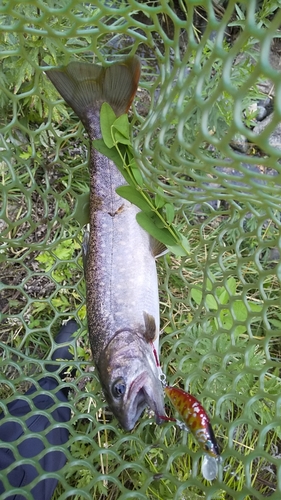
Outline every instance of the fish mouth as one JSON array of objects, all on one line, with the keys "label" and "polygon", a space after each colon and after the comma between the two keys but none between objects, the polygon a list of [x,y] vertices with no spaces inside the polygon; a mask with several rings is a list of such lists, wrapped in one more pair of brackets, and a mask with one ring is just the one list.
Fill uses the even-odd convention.
[{"label": "fish mouth", "polygon": [[[155,414],[156,423],[159,424],[162,422],[160,416],[165,414],[163,399],[163,392],[160,380],[154,379],[153,382],[147,372],[143,372],[137,376],[131,384],[128,391],[127,400],[128,411],[126,412],[129,417],[124,426],[128,430],[132,430],[137,421],[144,410],[147,406],[153,410]],[[156,394],[156,399],[154,396]]]}]

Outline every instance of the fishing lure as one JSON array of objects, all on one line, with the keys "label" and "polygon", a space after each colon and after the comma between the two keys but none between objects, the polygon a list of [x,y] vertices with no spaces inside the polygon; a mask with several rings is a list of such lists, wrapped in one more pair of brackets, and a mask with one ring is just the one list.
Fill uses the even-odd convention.
[{"label": "fishing lure", "polygon": [[181,416],[184,422],[170,417],[157,415],[163,420],[174,421],[182,430],[191,431],[200,444],[201,448],[204,452],[201,469],[204,478],[210,481],[216,478],[218,471],[218,464],[222,461],[218,445],[208,416],[203,407],[197,399],[190,394],[183,390],[175,387],[168,386],[166,382],[166,377],[161,368],[156,350],[153,344],[151,343],[157,368],[159,373],[159,380],[161,381],[164,391],[173,405]]},{"label": "fishing lure", "polygon": [[219,448],[208,416],[203,407],[197,399],[190,394],[183,390],[178,388],[165,385],[164,390],[169,399],[182,418],[186,427],[186,430],[190,430],[199,443],[202,449],[205,453],[202,464],[202,473],[205,479],[212,480],[216,477],[218,469],[218,462],[221,461]]}]

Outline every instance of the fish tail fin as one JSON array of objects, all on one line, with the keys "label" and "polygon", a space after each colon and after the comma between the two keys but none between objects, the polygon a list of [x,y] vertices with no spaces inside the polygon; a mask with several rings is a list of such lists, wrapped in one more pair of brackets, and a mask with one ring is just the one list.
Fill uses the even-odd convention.
[{"label": "fish tail fin", "polygon": [[141,69],[139,57],[135,56],[124,61],[124,62],[115,64],[105,69],[105,75],[103,89],[104,99],[113,109],[117,117],[128,112],[136,93],[139,81]]},{"label": "fish tail fin", "polygon": [[120,63],[116,63],[106,68],[95,64],[87,63],[72,62],[67,66],[51,69],[45,72],[60,94],[75,112],[88,130],[91,118],[98,113],[103,102],[107,102],[113,109],[116,115],[119,116],[127,112],[132,102],[136,92],[140,75],[140,62],[138,57],[135,56]]}]

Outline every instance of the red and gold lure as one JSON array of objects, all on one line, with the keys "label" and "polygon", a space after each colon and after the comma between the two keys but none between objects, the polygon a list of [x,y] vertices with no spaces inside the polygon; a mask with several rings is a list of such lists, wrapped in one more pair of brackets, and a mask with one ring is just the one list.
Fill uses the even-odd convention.
[{"label": "red and gold lure", "polygon": [[202,472],[205,479],[212,480],[216,477],[218,469],[218,463],[221,461],[219,448],[209,419],[208,415],[198,400],[190,394],[181,389],[175,387],[165,386],[164,390],[169,399],[182,418],[187,428],[194,436],[200,445],[202,450],[206,453],[203,460],[202,467]]},{"label": "red and gold lure", "polygon": [[203,451],[216,458],[220,456],[219,449],[210,421],[206,412],[203,407],[195,397],[181,389],[175,387],[165,386],[164,391],[184,421],[187,427],[192,433],[199,443]]},{"label": "red and gold lure", "polygon": [[161,380],[164,391],[175,408],[183,419],[183,423],[173,418],[162,415],[157,416],[164,420],[173,421],[184,430],[191,431],[199,443],[204,453],[201,470],[204,478],[210,481],[216,478],[218,471],[218,464],[222,462],[218,445],[208,416],[202,405],[194,396],[179,388],[166,385],[166,377],[161,368],[156,350],[152,344],[155,359],[159,372],[159,379]]}]

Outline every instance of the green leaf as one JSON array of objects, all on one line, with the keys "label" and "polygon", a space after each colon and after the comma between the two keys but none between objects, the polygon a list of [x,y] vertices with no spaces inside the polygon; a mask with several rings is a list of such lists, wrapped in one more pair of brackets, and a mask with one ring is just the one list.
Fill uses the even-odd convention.
[{"label": "green leaf", "polygon": [[172,204],[168,203],[166,203],[164,207],[166,215],[166,219],[168,223],[168,224],[172,224],[174,219],[175,212],[174,207]]},{"label": "green leaf", "polygon": [[129,145],[125,148],[127,157],[128,157],[128,165],[132,165],[136,166],[136,164],[134,156],[134,152],[132,144],[130,142],[130,145]]},{"label": "green leaf", "polygon": [[186,253],[186,255],[189,255],[190,253],[190,246],[189,241],[186,236],[181,235],[177,238],[179,238],[180,244],[183,249]]},{"label": "green leaf", "polygon": [[116,120],[116,116],[113,110],[109,104],[105,102],[104,102],[101,107],[100,116],[100,123],[103,140],[105,144],[108,148],[112,148],[114,145],[114,143],[112,135],[112,128],[113,124]]},{"label": "green leaf", "polygon": [[222,325],[224,329],[229,330],[233,327],[233,318],[229,310],[227,309],[222,309],[220,312],[220,320]]},{"label": "green leaf", "polygon": [[244,325],[239,325],[234,329],[235,335],[239,335],[243,334],[247,331],[247,327]]},{"label": "green leaf", "polygon": [[167,223],[161,218],[159,217],[158,212],[159,211],[153,211],[151,214],[151,218],[153,218],[154,222],[157,227],[161,229],[167,227]]},{"label": "green leaf", "polygon": [[34,311],[35,309],[36,313],[39,313],[41,311],[45,310],[48,306],[45,302],[35,302],[34,305]]},{"label": "green leaf", "polygon": [[268,318],[269,322],[274,326],[279,329],[281,329],[281,321],[279,320],[277,320],[273,318]]},{"label": "green leaf", "polygon": [[114,139],[114,144],[120,144],[129,145],[131,144],[131,140],[123,136],[119,131],[115,131],[113,135]]},{"label": "green leaf", "polygon": [[206,280],[206,288],[208,291],[212,291],[213,289],[213,285],[212,281],[208,278]]},{"label": "green leaf", "polygon": [[248,301],[248,305],[249,305],[251,310],[254,312],[261,312],[263,308],[264,307],[260,304],[254,303],[256,302]]},{"label": "green leaf", "polygon": [[53,253],[61,260],[67,260],[71,259],[73,254],[74,250],[80,247],[80,245],[72,239],[67,239],[69,240],[64,240],[63,242],[59,243],[57,247],[53,250]]},{"label": "green leaf", "polygon": [[220,293],[218,288],[217,290],[217,294],[220,304],[225,305],[229,302],[229,295],[225,288],[221,287],[218,287],[221,289]]},{"label": "green leaf", "polygon": [[165,199],[158,193],[156,193],[155,200],[155,206],[158,210],[158,208],[162,208],[165,204]]},{"label": "green leaf", "polygon": [[117,194],[129,201],[138,207],[145,212],[150,212],[151,208],[149,204],[146,200],[138,190],[131,186],[121,186],[116,189]]},{"label": "green leaf", "polygon": [[246,307],[243,301],[241,300],[237,300],[233,302],[230,307],[231,313],[232,311],[234,315],[236,320],[239,321],[243,322],[247,320],[248,316],[248,312]]},{"label": "green leaf", "polygon": [[90,221],[90,201],[89,192],[80,195],[76,195],[76,201],[75,210],[73,214],[73,216],[79,223],[82,226],[86,224]]},{"label": "green leaf", "polygon": [[236,287],[237,285],[236,281],[234,277],[230,277],[227,281],[227,287],[229,291],[231,296],[235,295],[236,291]]},{"label": "green leaf", "polygon": [[[208,309],[218,310],[218,306],[217,302],[215,298],[212,294],[207,293],[204,298],[204,303]],[[202,303],[203,295],[202,290],[201,290],[194,288],[191,291],[191,296],[197,305],[199,305]]]},{"label": "green leaf", "polygon": [[218,310],[218,305],[216,300],[214,296],[211,294],[207,294],[205,298],[205,302],[208,309]]},{"label": "green leaf", "polygon": [[220,304],[224,305],[228,304],[229,300],[229,296],[234,296],[236,292],[236,288],[237,284],[235,279],[234,277],[230,277],[227,281],[226,287],[218,287],[217,290],[217,294]]},{"label": "green leaf", "polygon": [[40,254],[35,258],[40,264],[42,264],[41,268],[42,268],[47,272],[50,270],[55,262],[55,259],[49,253],[45,252],[44,252]]},{"label": "green leaf", "polygon": [[19,154],[19,157],[23,159],[29,159],[31,157],[31,153],[30,149],[32,148],[28,148],[28,151],[27,152],[23,152]]},{"label": "green leaf", "polygon": [[133,175],[136,182],[140,187],[143,186],[143,180],[142,175],[140,171],[137,166],[135,166],[131,165],[131,171]]},{"label": "green leaf", "polygon": [[191,291],[191,296],[193,300],[194,300],[197,305],[200,305],[202,300],[202,290],[196,289],[197,288],[192,288]]},{"label": "green leaf", "polygon": [[179,257],[186,256],[188,254],[186,250],[181,247],[183,246],[177,245],[166,245],[169,251],[175,255],[175,256]]},{"label": "green leaf", "polygon": [[[121,142],[124,144],[129,144],[131,143],[130,138],[130,130],[129,126],[128,115],[126,114],[122,114],[124,115],[119,116],[114,122],[112,126],[112,130],[114,138],[118,136],[120,136],[121,140],[119,141],[117,140],[116,142]],[[122,142],[125,141],[127,142]]]},{"label": "green leaf", "polygon": [[235,8],[235,9],[237,13],[239,19],[241,20],[245,20],[245,15],[244,13],[236,3]]},{"label": "green leaf", "polygon": [[172,246],[176,244],[177,242],[176,240],[169,231],[165,228],[159,229],[155,224],[153,220],[147,213],[143,212],[139,212],[136,216],[136,218],[141,227],[145,230],[156,239],[162,243],[163,243],[168,246]]}]

